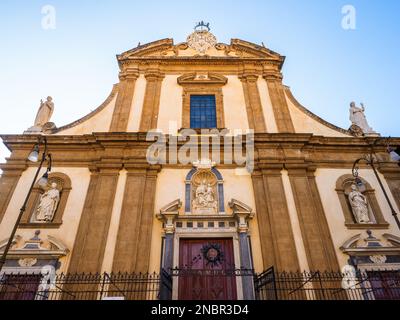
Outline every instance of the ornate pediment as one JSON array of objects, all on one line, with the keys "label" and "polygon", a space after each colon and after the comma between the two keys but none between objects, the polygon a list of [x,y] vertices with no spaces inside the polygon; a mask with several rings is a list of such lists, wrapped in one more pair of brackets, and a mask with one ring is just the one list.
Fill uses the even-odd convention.
[{"label": "ornate pediment", "polygon": [[385,234],[382,236],[385,241],[374,236],[371,231],[367,231],[368,237],[363,239],[361,234],[357,234],[349,239],[340,247],[341,251],[350,255],[357,255],[376,254],[380,253],[395,254],[400,255],[400,238],[396,236],[389,234]]},{"label": "ornate pediment", "polygon": [[390,234],[383,234],[381,239],[374,236],[371,231],[367,231],[368,237],[363,239],[362,234],[357,234],[346,241],[340,248],[342,252],[348,254],[350,257],[351,264],[360,267],[371,269],[378,268],[397,268],[400,263],[400,238]]},{"label": "ornate pediment", "polygon": [[137,47],[123,53],[117,56],[119,63],[122,64],[129,60],[141,60],[145,58],[168,60],[175,61],[182,59],[186,61],[191,58],[200,59],[221,59],[226,58],[230,60],[247,59],[268,60],[268,62],[276,64],[281,67],[285,59],[286,58],[262,45],[258,45],[253,43],[238,39],[232,39],[230,44],[220,43],[214,44],[208,47],[208,49],[200,53],[194,46],[187,42],[180,43],[175,45],[173,39],[168,38],[142,45],[139,43]]},{"label": "ornate pediment", "polygon": [[224,76],[212,73],[204,72],[200,72],[196,73],[193,73],[187,74],[180,76],[177,80],[179,85],[207,84],[216,84],[225,85],[228,81],[228,79]]},{"label": "ornate pediment", "polygon": [[[36,231],[34,237],[27,240],[23,240],[22,237],[18,236],[14,238],[13,245],[8,253],[8,257],[11,258],[15,257],[18,258],[28,257],[43,258],[53,258],[57,259],[68,254],[69,250],[61,241],[51,236],[47,236],[47,239],[41,239],[39,235],[40,235],[40,231]],[[3,251],[7,243],[8,239],[4,239],[0,244],[0,254]]]},{"label": "ornate pediment", "polygon": [[160,210],[160,214],[178,214],[180,207],[181,209],[182,203],[180,199],[178,199],[168,204],[162,208]]},{"label": "ornate pediment", "polygon": [[239,57],[256,58],[261,58],[279,61],[284,62],[285,57],[267,48],[263,45],[258,45],[251,42],[246,41],[239,39],[231,39],[230,50],[236,52]]},{"label": "ornate pediment", "polygon": [[232,199],[228,204],[235,214],[240,213],[248,214],[249,216],[253,216],[254,214],[253,209],[249,206],[238,200],[234,199]]},{"label": "ornate pediment", "polygon": [[167,52],[174,50],[174,46],[173,39],[167,38],[141,45],[140,42],[137,47],[123,53],[117,56],[118,61],[126,60],[130,58],[149,57],[158,57],[165,56]]}]

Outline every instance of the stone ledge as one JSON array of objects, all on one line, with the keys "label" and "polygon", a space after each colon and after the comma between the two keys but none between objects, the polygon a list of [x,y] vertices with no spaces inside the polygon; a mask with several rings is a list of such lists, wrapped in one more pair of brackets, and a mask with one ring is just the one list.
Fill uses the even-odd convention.
[{"label": "stone ledge", "polygon": [[389,229],[390,225],[391,224],[386,223],[382,224],[362,224],[350,223],[346,223],[345,225],[348,229],[355,230],[364,230],[383,229]]},{"label": "stone ledge", "polygon": [[24,229],[58,229],[61,227],[62,223],[63,222],[59,222],[57,223],[21,223],[19,224],[19,228]]}]

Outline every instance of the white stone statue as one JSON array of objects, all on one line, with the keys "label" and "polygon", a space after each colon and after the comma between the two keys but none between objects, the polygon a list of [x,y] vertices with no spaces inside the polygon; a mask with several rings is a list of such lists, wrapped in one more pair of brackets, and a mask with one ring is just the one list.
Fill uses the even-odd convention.
[{"label": "white stone statue", "polygon": [[205,179],[202,182],[197,188],[195,192],[195,198],[193,201],[193,208],[195,212],[199,213],[216,213],[217,211],[217,202],[215,199],[214,192],[212,187],[211,184],[207,184]]},{"label": "white stone statue", "polygon": [[42,100],[37,114],[35,120],[34,126],[37,127],[42,127],[47,123],[49,122],[54,110],[54,104],[52,101],[52,97],[48,96],[46,102]]},{"label": "white stone statue", "polygon": [[352,192],[350,192],[349,196],[348,196],[350,204],[352,208],[353,213],[358,223],[363,224],[367,224],[371,223],[369,216],[368,202],[366,197],[360,192],[358,191],[357,187],[354,183],[351,187],[352,188]]},{"label": "white stone statue", "polygon": [[357,107],[355,102],[350,103],[350,120],[352,123],[352,125],[354,125],[360,128],[364,134],[376,133],[369,125],[366,118],[365,113],[365,108],[363,104],[361,102],[361,108]]},{"label": "white stone statue", "polygon": [[50,222],[53,220],[56,209],[60,200],[60,192],[57,188],[57,184],[52,182],[51,188],[40,197],[39,205],[36,210],[36,222]]},{"label": "white stone statue", "polygon": [[357,284],[358,282],[356,270],[354,267],[354,266],[349,265],[345,265],[342,269],[342,276],[343,274],[342,283],[342,288],[346,290],[356,289],[357,288]]}]

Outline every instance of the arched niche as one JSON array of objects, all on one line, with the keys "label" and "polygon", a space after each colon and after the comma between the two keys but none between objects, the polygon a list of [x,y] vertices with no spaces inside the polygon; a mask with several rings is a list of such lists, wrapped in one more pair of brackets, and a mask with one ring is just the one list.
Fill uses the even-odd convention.
[{"label": "arched niche", "polygon": [[[20,227],[23,228],[58,228],[62,224],[62,220],[66,205],[72,186],[71,180],[66,174],[58,172],[53,173],[49,174],[48,185],[44,188],[41,187],[36,183],[29,198],[26,209],[25,213],[22,217]],[[60,200],[55,213],[52,221],[47,223],[39,222],[34,222],[34,216],[40,200],[41,195],[48,190],[53,182],[57,183],[57,188],[60,192]]]},{"label": "arched niche", "polygon": [[198,181],[204,178],[211,184],[215,195],[217,199],[218,207],[217,213],[221,214],[225,214],[224,194],[224,190],[223,179],[222,174],[214,167],[210,169],[200,169],[194,168],[190,171],[186,177],[185,198],[185,214],[192,214],[192,204],[194,197],[195,188],[198,183]]},{"label": "arched niche", "polygon": [[345,225],[350,229],[385,229],[389,227],[389,225],[385,219],[382,212],[379,204],[376,198],[375,191],[372,187],[368,181],[361,177],[359,177],[365,186],[365,191],[362,192],[366,197],[368,201],[370,218],[372,222],[371,224],[362,224],[358,223],[354,216],[348,197],[348,196],[351,191],[351,187],[354,183],[354,179],[353,175],[349,174],[348,175],[344,175],[339,178],[336,183],[336,191],[338,195],[341,205],[345,220]]}]

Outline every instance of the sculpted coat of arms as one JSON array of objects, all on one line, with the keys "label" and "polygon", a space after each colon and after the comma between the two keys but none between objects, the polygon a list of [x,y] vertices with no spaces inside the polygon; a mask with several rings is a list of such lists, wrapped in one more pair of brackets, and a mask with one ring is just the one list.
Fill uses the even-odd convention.
[{"label": "sculpted coat of arms", "polygon": [[189,47],[197,51],[201,54],[203,55],[209,49],[213,47],[217,44],[217,40],[215,36],[210,32],[209,24],[206,24],[202,21],[195,27],[195,31],[191,34],[188,36],[187,41]]}]

